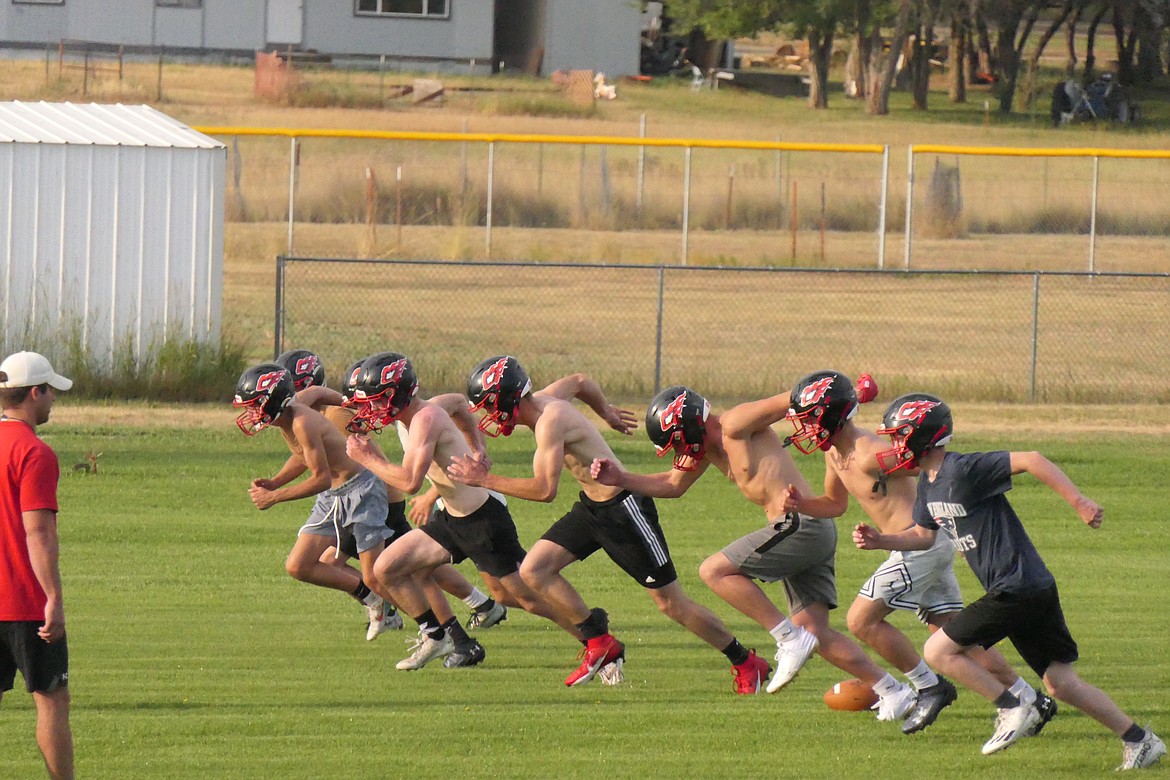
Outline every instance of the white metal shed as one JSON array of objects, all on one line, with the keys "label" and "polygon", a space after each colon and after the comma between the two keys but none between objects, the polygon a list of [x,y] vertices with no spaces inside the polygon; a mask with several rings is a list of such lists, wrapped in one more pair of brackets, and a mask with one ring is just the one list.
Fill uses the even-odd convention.
[{"label": "white metal shed", "polygon": [[221,328],[225,147],[220,143],[147,106],[52,103],[0,102],[0,316],[7,350],[34,349],[53,355],[68,341],[79,344],[99,367],[133,356],[138,363],[164,340],[218,343]]}]

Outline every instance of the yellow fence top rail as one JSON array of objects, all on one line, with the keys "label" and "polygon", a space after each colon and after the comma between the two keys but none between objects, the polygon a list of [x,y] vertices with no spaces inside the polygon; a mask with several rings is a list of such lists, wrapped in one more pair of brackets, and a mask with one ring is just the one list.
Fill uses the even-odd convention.
[{"label": "yellow fence top rail", "polygon": [[224,126],[195,126],[194,130],[212,136],[259,136],[301,138],[335,138],[453,142],[580,144],[596,145],[767,150],[883,154],[887,148],[879,144],[849,144],[778,142],[725,139],[650,138],[646,137],[555,135],[494,133],[432,132],[410,131],[378,131],[331,129],[264,128]]},{"label": "yellow fence top rail", "polygon": [[926,153],[987,156],[1038,157],[1097,157],[1143,159],[1170,159],[1170,150],[1082,148],[1036,148],[961,146],[922,144],[913,144],[910,149],[915,153]]}]

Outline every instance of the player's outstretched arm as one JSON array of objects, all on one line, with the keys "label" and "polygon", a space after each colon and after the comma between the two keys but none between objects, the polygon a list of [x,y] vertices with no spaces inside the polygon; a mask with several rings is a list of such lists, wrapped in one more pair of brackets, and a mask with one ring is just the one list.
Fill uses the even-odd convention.
[{"label": "player's outstretched arm", "polygon": [[303,460],[295,455],[291,455],[276,474],[269,478],[254,479],[251,486],[258,486],[270,490],[275,490],[287,484],[302,475],[307,469]]},{"label": "player's outstretched arm", "polygon": [[785,488],[784,510],[794,511],[814,517],[823,518],[834,518],[843,515],[847,509],[849,495],[845,486],[833,468],[827,464],[825,478],[825,492],[819,496],[804,496],[795,485],[789,485]]},{"label": "player's outstretched arm", "polygon": [[21,514],[26,535],[29,558],[33,572],[47,599],[44,611],[45,623],[38,628],[38,636],[46,642],[51,643],[63,638],[65,631],[65,619],[63,605],[62,586],[59,568],[59,543],[56,512],[46,509],[25,511]]},{"label": "player's outstretched arm", "polygon": [[537,394],[548,395],[565,400],[576,398],[585,403],[613,429],[630,436],[637,427],[637,417],[632,411],[617,407],[608,402],[599,384],[585,374],[579,372],[556,380],[537,392]]},{"label": "player's outstretched arm", "polygon": [[654,474],[642,474],[630,472],[608,458],[596,458],[591,465],[591,477],[600,484],[622,488],[641,495],[659,498],[674,498],[683,495],[706,469],[710,463],[704,460],[692,472],[675,469]]},{"label": "player's outstretched arm", "polygon": [[320,412],[323,406],[342,406],[345,397],[337,391],[322,385],[313,385],[296,392],[296,398],[297,402],[304,404]]},{"label": "player's outstretched arm", "polygon": [[428,524],[434,506],[440,495],[438,488],[432,485],[427,491],[410,499],[409,504],[408,519],[414,526],[419,527]]},{"label": "player's outstretched arm", "polygon": [[789,407],[790,393],[785,392],[771,397],[738,405],[720,415],[720,420],[724,436],[735,439],[745,439],[785,418]]},{"label": "player's outstretched arm", "polygon": [[479,429],[477,419],[470,413],[469,402],[465,395],[457,393],[447,393],[430,398],[428,402],[437,405],[447,413],[463,434],[473,452],[482,453],[485,457],[487,453],[486,438],[483,431]]},{"label": "player's outstretched arm", "polygon": [[533,477],[506,477],[489,471],[491,464],[477,452],[468,457],[454,456],[447,468],[447,474],[455,482],[482,487],[522,499],[540,502],[552,502],[556,497],[561,473],[564,467],[564,434],[556,424],[547,424],[542,421],[535,429],[537,448],[533,461]]},{"label": "player's outstretched arm", "polygon": [[1010,452],[1011,471],[1013,475],[1026,472],[1032,475],[1059,495],[1074,509],[1085,524],[1095,529],[1100,527],[1103,519],[1103,509],[1095,502],[1083,495],[1067,475],[1058,467],[1039,452]]}]

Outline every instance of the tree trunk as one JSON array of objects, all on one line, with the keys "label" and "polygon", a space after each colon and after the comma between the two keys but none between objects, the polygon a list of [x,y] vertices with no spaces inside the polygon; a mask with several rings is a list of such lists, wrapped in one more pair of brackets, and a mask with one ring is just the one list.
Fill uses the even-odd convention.
[{"label": "tree trunk", "polygon": [[928,104],[931,61],[934,39],[934,26],[938,10],[938,0],[923,0],[921,7],[921,16],[913,59],[914,66],[912,71],[913,107],[917,110],[928,110]]},{"label": "tree trunk", "polygon": [[1154,81],[1163,75],[1164,71],[1160,54],[1164,37],[1165,27],[1156,23],[1142,8],[1143,21],[1138,23],[1138,46],[1135,78],[1138,83],[1146,84]]},{"label": "tree trunk", "polygon": [[844,90],[847,97],[855,99],[864,99],[866,95],[865,64],[869,59],[869,48],[871,44],[871,37],[859,30],[854,34],[851,48],[845,64],[845,79]]},{"label": "tree trunk", "polygon": [[[1013,9],[999,20],[1000,28],[997,34],[997,46],[996,51],[1001,73],[999,85],[1000,113],[1011,113],[1023,50],[1044,0],[1038,0],[1024,9]],[[1017,35],[1021,22],[1024,28]]]},{"label": "tree trunk", "polygon": [[1109,9],[1109,5],[1104,5],[1098,11],[1091,20],[1086,35],[1086,54],[1082,79],[1082,84],[1087,85],[1094,80],[1095,58],[1095,38],[1097,29],[1105,14]]},{"label": "tree trunk", "polygon": [[998,67],[991,45],[991,38],[985,15],[983,11],[983,0],[972,0],[972,19],[976,37],[979,66],[978,71],[987,74],[993,74],[997,71]]},{"label": "tree trunk", "polygon": [[966,69],[968,30],[966,19],[960,8],[953,15],[951,21],[951,36],[949,44],[948,61],[949,93],[949,99],[951,103],[965,103],[967,82]]},{"label": "tree trunk", "polygon": [[824,31],[814,31],[808,34],[810,82],[809,107],[816,109],[828,108],[828,80],[833,40],[833,30]]},{"label": "tree trunk", "polygon": [[1118,81],[1123,84],[1133,84],[1134,58],[1136,40],[1135,19],[1137,12],[1133,7],[1122,3],[1114,3],[1112,10],[1112,20],[1118,60]]},{"label": "tree trunk", "polygon": [[1078,60],[1076,52],[1076,33],[1083,10],[1083,5],[1078,4],[1068,22],[1067,27],[1066,41],[1068,56],[1065,71],[1067,80],[1075,76],[1077,62]]},{"label": "tree trunk", "polygon": [[909,33],[911,16],[911,5],[914,0],[900,0],[895,32],[888,49],[880,45],[874,45],[867,71],[868,84],[866,112],[871,115],[887,115],[889,111],[889,95],[893,82],[898,57],[904,46]]},{"label": "tree trunk", "polygon": [[1045,31],[1028,59],[1025,79],[1024,98],[1024,105],[1030,109],[1034,100],[1034,82],[1036,68],[1046,46],[1071,13],[1073,0],[1064,0],[1064,4],[1061,9],[1060,14]]}]

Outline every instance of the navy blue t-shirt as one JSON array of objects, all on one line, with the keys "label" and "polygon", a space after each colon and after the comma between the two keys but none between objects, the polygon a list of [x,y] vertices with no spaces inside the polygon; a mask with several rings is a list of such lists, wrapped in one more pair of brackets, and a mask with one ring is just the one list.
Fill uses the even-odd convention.
[{"label": "navy blue t-shirt", "polygon": [[988,592],[1030,593],[1046,589],[1055,585],[1055,580],[1040,557],[1005,495],[1012,485],[1009,451],[986,453],[947,453],[933,483],[923,471],[918,481],[914,520],[920,526],[945,532],[959,552],[963,553],[977,578]]}]

